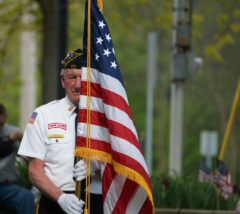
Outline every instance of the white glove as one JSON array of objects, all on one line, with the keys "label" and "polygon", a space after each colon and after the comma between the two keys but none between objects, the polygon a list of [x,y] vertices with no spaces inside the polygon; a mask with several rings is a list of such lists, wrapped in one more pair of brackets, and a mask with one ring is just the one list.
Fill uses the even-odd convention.
[{"label": "white glove", "polygon": [[[77,180],[78,181],[80,181],[86,178],[86,161],[83,159],[81,159],[81,160],[77,162],[74,166],[73,173],[73,178]],[[99,165],[98,161],[91,160],[90,163],[90,174],[91,174],[100,169],[100,165]]]},{"label": "white glove", "polygon": [[78,161],[74,166],[73,171],[73,175],[74,179],[77,179],[75,180],[80,181],[86,178],[86,163],[84,159],[82,159]]},{"label": "white glove", "polygon": [[63,193],[58,199],[58,203],[62,209],[62,210],[68,214],[79,214],[83,213],[83,207],[84,203],[83,201],[78,199],[74,194],[67,194]]}]

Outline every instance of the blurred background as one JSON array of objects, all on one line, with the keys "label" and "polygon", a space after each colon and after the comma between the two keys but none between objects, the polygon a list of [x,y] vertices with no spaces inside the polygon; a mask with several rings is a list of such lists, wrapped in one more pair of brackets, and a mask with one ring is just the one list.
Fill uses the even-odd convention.
[{"label": "blurred background", "polygon": [[[200,159],[205,158],[210,168],[214,169],[216,161],[223,139],[240,75],[240,0],[195,0],[175,1],[153,0],[103,0],[104,6],[103,14],[109,26],[116,54],[123,77],[137,131],[152,176],[175,173],[182,175],[189,175],[197,177]],[[8,110],[8,122],[20,126],[23,131],[30,114],[35,107],[63,96],[62,92],[59,86],[59,68],[61,60],[67,52],[82,46],[85,0],[0,0],[0,102],[4,103]],[[240,155],[240,106],[239,104],[224,159],[232,176],[233,183],[240,183],[240,171],[239,167]],[[200,142],[212,135],[213,147],[213,154],[207,157]]]}]

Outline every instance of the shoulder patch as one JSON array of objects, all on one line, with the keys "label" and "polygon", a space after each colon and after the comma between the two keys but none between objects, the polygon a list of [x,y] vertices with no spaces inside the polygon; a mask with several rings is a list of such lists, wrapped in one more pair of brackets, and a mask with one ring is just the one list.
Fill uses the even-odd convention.
[{"label": "shoulder patch", "polygon": [[28,122],[28,123],[33,124],[34,124],[36,118],[38,114],[37,112],[33,112]]},{"label": "shoulder patch", "polygon": [[48,129],[52,129],[57,128],[66,130],[67,129],[67,125],[63,123],[59,123],[55,122],[56,123],[49,123],[48,125]]}]

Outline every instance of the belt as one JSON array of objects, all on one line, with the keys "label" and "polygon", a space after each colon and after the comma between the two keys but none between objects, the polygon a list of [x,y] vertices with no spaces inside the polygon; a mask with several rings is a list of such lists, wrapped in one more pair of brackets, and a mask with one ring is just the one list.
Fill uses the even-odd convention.
[{"label": "belt", "polygon": [[64,193],[69,194],[74,194],[76,192],[74,191],[63,191]]}]

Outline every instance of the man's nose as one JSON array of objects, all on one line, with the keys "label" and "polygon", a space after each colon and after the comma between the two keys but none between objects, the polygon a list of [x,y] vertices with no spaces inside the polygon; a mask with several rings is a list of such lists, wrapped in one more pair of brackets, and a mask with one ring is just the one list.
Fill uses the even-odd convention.
[{"label": "man's nose", "polygon": [[81,77],[77,77],[76,79],[75,86],[76,88],[80,88],[81,84]]}]

